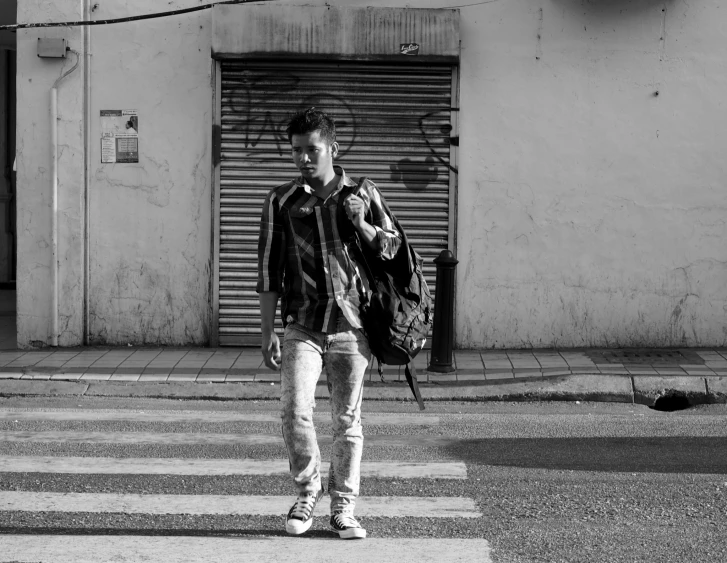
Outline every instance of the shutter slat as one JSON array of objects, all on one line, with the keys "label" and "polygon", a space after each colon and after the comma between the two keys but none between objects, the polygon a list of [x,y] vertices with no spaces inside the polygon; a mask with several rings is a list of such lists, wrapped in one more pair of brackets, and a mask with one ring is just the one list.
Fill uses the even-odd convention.
[{"label": "shutter slat", "polygon": [[[364,173],[375,182],[406,230],[411,243],[424,260],[424,273],[433,293],[436,274],[433,259],[448,246],[449,223],[451,68],[446,66],[404,65],[311,61],[290,63],[263,61],[222,61],[220,173],[219,341],[221,346],[257,345],[260,341],[259,305],[255,287],[257,280],[257,247],[261,208],[269,191],[295,177],[297,173],[292,163],[285,127],[290,116],[298,110],[312,105],[323,109],[336,120],[338,142],[341,148],[336,162],[355,178]],[[280,319],[276,317],[276,326],[281,329]]]}]

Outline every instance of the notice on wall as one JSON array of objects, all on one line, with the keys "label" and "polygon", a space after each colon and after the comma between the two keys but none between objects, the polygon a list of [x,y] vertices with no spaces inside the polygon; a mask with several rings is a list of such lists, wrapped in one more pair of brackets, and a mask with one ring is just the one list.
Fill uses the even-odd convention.
[{"label": "notice on wall", "polygon": [[139,163],[138,133],[138,112],[134,110],[101,110],[100,114],[101,120],[101,163]]}]

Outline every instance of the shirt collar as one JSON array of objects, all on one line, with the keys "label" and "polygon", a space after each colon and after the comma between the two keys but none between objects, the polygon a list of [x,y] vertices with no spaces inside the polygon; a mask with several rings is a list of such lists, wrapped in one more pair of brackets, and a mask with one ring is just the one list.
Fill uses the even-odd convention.
[{"label": "shirt collar", "polygon": [[[329,197],[334,197],[346,186],[355,186],[356,184],[345,172],[345,171],[341,166],[334,165],[334,172],[338,175],[340,175],[339,183]],[[295,181],[297,185],[303,188],[308,193],[313,194],[313,190],[305,181],[301,175]]]}]

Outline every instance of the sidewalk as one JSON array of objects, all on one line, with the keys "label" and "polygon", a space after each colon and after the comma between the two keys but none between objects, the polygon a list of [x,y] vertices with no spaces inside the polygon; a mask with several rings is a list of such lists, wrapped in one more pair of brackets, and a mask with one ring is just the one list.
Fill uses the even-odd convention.
[{"label": "sidewalk", "polygon": [[[429,351],[424,351],[415,361],[424,400],[585,400],[631,402],[653,405],[660,397],[683,396],[692,404],[727,402],[727,350],[667,349],[663,350],[585,349],[581,350],[458,350],[454,352],[453,372],[444,374],[427,371]],[[27,395],[73,395],[226,399],[263,399],[279,397],[279,374],[264,367],[259,349],[250,348],[81,348],[34,351],[0,350],[0,396]],[[385,384],[381,382],[373,361],[366,376],[366,399],[413,400],[401,368],[389,366],[384,367]],[[329,394],[322,373],[316,395],[324,399]]]}]

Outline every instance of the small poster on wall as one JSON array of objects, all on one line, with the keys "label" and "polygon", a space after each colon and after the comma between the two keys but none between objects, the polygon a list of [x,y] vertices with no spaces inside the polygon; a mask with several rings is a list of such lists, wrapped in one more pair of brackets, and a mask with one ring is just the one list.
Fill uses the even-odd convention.
[{"label": "small poster on wall", "polygon": [[100,110],[102,135],[101,140],[101,163],[139,163],[138,138],[138,112],[134,110]]}]

